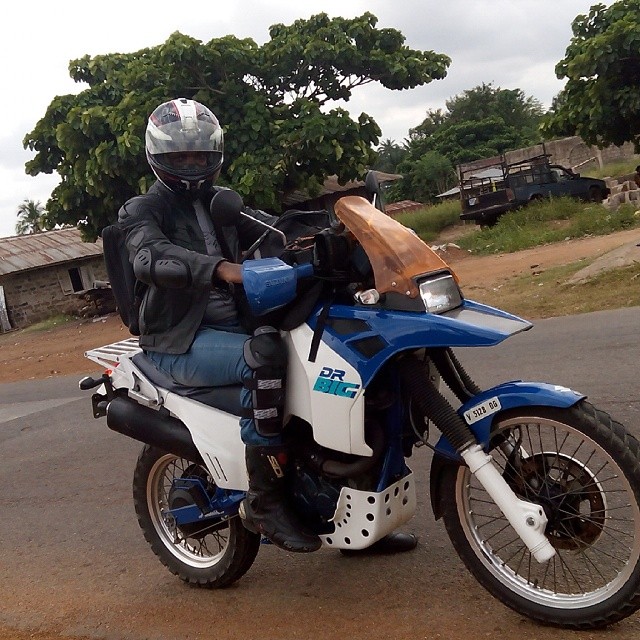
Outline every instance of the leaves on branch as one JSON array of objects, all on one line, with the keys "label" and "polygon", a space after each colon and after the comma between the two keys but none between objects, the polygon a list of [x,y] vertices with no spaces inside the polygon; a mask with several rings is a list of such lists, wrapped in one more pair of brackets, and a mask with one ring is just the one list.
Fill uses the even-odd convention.
[{"label": "leaves on branch", "polygon": [[252,205],[279,212],[284,194],[297,188],[317,193],[327,175],[336,175],[341,183],[362,177],[375,160],[375,150],[382,131],[367,113],[354,118],[335,102],[348,100],[355,88],[374,81],[394,90],[415,87],[445,76],[450,60],[446,55],[407,48],[402,34],[394,29],[376,29],[377,19],[371,12],[352,19],[330,18],[324,13],[286,25],[271,26],[270,41],[259,47],[252,39],[240,39],[230,35],[204,43],[176,31],[164,44],[132,53],[85,56],[69,63],[70,77],[87,86],[76,95],[56,96],[43,117],[24,139],[24,146],[36,154],[25,166],[28,175],[57,172],[61,179],[46,207],[53,223],[79,223],[86,239],[94,239],[104,226],[114,221],[122,202],[153,184],[153,176],[145,160],[144,137],[147,116],[161,102],[178,97],[193,98],[208,106],[219,118],[225,132],[225,158],[221,181],[237,189]]},{"label": "leaves on branch", "polygon": [[572,25],[573,36],[562,60],[556,65],[556,74],[559,79],[567,79],[565,87],[555,100],[550,113],[542,128],[547,135],[580,135],[587,143],[602,147],[611,144],[620,145],[629,141],[635,144],[636,150],[640,152],[640,0],[620,0],[607,7],[603,4],[593,5],[588,15],[577,15]]}]

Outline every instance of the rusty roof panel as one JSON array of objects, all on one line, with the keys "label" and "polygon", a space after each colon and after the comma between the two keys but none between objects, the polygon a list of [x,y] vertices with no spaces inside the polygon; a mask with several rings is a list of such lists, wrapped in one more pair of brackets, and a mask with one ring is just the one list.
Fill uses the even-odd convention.
[{"label": "rusty roof panel", "polygon": [[75,260],[94,257],[102,255],[102,242],[88,243],[82,241],[80,231],[75,228],[70,228],[40,233],[4,238],[0,238],[0,276]]},{"label": "rusty roof panel", "polygon": [[[343,185],[339,184],[337,176],[329,176],[325,181],[319,193],[315,198],[311,198],[307,192],[300,190],[289,192],[283,199],[283,205],[288,206],[302,203],[312,199],[319,198],[328,194],[344,192],[353,189],[364,186],[364,181],[350,181]],[[373,171],[377,176],[380,183],[395,181],[403,177],[398,174],[391,174],[377,171]]]}]

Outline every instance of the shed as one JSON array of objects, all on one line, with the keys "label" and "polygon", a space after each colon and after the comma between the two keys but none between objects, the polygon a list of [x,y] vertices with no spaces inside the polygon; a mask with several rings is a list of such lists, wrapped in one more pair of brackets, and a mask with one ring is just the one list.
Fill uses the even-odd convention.
[{"label": "shed", "polygon": [[387,204],[385,207],[385,213],[392,218],[404,213],[414,212],[425,208],[425,204],[410,200],[402,200],[396,202]]},{"label": "shed", "polygon": [[21,328],[59,313],[76,313],[88,303],[82,294],[106,284],[107,277],[103,259],[101,241],[90,243],[83,242],[79,231],[76,227],[34,234],[0,238],[0,303],[4,297],[4,308],[9,326],[2,322],[2,330]]}]

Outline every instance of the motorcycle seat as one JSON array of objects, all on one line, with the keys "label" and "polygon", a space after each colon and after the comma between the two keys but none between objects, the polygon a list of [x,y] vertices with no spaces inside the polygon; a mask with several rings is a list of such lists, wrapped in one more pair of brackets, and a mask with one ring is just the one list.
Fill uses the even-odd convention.
[{"label": "motorcycle seat", "polygon": [[218,387],[193,387],[179,384],[167,373],[158,368],[156,364],[146,356],[143,351],[134,356],[130,359],[146,377],[155,385],[163,389],[205,404],[236,416],[240,416],[242,411],[240,400],[241,384]]}]

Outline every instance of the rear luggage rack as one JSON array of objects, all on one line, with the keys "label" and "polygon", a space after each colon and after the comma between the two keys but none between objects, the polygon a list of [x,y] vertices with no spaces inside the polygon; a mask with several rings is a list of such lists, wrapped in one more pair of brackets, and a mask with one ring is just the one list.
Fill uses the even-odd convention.
[{"label": "rear luggage rack", "polygon": [[107,368],[110,368],[120,363],[123,358],[129,359],[137,353],[141,352],[138,342],[138,338],[133,337],[125,340],[114,343],[85,352],[85,357]]}]

